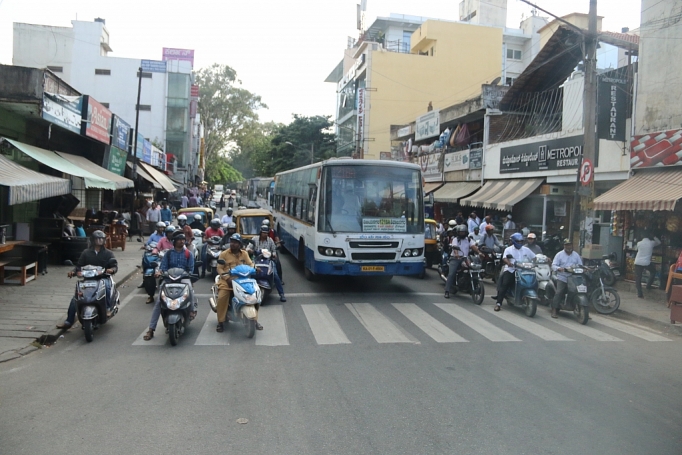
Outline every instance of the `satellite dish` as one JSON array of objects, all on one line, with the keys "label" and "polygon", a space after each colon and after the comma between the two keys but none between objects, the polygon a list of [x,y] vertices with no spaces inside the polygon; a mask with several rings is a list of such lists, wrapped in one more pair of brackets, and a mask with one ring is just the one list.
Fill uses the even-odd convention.
[{"label": "satellite dish", "polygon": [[492,81],[490,85],[498,85],[501,80],[501,77],[498,77],[496,78]]}]

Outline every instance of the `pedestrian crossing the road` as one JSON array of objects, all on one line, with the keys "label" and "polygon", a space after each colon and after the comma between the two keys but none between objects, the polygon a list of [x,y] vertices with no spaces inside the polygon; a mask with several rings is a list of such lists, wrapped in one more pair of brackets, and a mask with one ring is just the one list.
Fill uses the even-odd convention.
[{"label": "pedestrian crossing the road", "polygon": [[[264,331],[258,331],[252,340],[247,340],[241,324],[231,323],[223,333],[216,332],[216,315],[210,311],[201,315],[189,328],[180,343],[201,346],[227,346],[244,343],[267,347],[284,347],[302,343],[322,346],[364,344],[370,342],[380,344],[411,344],[415,345],[481,342],[624,342],[664,342],[672,340],[645,327],[598,315],[593,315],[587,325],[581,325],[566,312],[557,319],[550,318],[548,312],[541,308],[533,319],[513,309],[495,313],[491,305],[478,306],[458,303],[398,303],[384,304],[360,302],[340,304],[307,303],[263,306],[259,312],[259,321],[264,327]],[[143,341],[145,330],[131,343],[136,346],[160,346],[169,343],[163,329],[163,322],[159,321],[155,337],[149,341]]]}]

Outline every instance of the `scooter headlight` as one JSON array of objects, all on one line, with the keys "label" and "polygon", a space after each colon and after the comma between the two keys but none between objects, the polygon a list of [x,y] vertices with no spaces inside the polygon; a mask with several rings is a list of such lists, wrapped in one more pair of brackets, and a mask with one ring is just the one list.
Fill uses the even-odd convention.
[{"label": "scooter headlight", "polygon": [[177,310],[180,306],[181,299],[176,299],[170,300],[170,298],[166,304],[169,310]]}]

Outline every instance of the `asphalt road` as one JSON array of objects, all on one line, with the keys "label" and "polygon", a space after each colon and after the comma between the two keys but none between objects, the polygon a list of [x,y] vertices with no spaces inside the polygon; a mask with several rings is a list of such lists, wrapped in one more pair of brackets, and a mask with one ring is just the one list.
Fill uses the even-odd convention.
[{"label": "asphalt road", "polygon": [[281,305],[274,296],[260,315],[265,330],[249,341],[234,323],[222,334],[215,333],[215,318],[207,304],[210,281],[202,280],[195,286],[200,298],[200,314],[176,347],[170,347],[161,328],[152,343],[140,340],[152,310],[134,281],[122,290],[125,306],[116,318],[96,332],[93,343],[85,343],[80,329],[73,329],[54,346],[0,366],[0,453],[5,454],[148,454],[167,453],[330,454],[682,454],[682,394],[682,339],[595,316],[584,329],[566,314],[556,323],[542,307],[533,321],[507,307],[494,314],[490,298],[479,308],[467,297],[442,298],[443,285],[432,270],[424,280],[403,277],[381,286],[375,280],[339,279],[308,283],[290,256],[284,256],[287,302]]}]

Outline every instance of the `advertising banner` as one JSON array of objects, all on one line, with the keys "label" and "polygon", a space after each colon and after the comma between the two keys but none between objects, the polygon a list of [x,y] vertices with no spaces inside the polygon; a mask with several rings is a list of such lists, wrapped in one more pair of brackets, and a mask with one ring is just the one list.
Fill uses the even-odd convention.
[{"label": "advertising banner", "polygon": [[108,162],[106,167],[109,171],[118,175],[123,175],[125,168],[126,164],[127,152],[116,147],[112,146],[109,151],[109,157]]},{"label": "advertising banner", "polygon": [[137,133],[136,140],[136,146],[137,148],[136,153],[136,157],[140,159],[142,159],[144,152],[144,146],[145,140],[143,135],[139,133]]},{"label": "advertising banner", "polygon": [[443,174],[440,168],[440,158],[443,152],[435,152],[437,153],[426,154],[419,157],[419,161],[422,171],[422,175],[425,182],[442,182],[443,178]]},{"label": "advertising banner", "polygon": [[626,122],[629,93],[629,86],[626,73],[627,67],[623,67],[616,70],[605,73],[598,76],[598,100],[597,133],[599,139],[603,139],[617,141],[626,141]]},{"label": "advertising banner", "polygon": [[[575,136],[548,140],[516,146],[501,148],[500,155],[500,173],[520,173],[568,169],[577,169],[583,152],[584,136]],[[598,152],[595,161],[598,159]]]},{"label": "advertising banner", "polygon": [[439,110],[433,110],[416,119],[415,136],[416,141],[440,135],[440,121]]},{"label": "advertising banner", "polygon": [[471,149],[469,153],[469,169],[482,169],[483,151],[481,147],[476,149]]},{"label": "advertising banner", "polygon": [[146,60],[141,60],[141,64],[142,72],[149,72],[166,73],[167,69],[166,61]]},{"label": "advertising banner", "polygon": [[364,146],[364,124],[365,102],[365,89],[360,87],[357,91],[358,100],[357,117],[357,138],[358,142],[357,149],[362,149]]},{"label": "advertising banner", "polygon": [[151,164],[156,167],[160,166],[162,151],[156,147],[152,144],[151,149]]},{"label": "advertising banner", "polygon": [[81,134],[99,141],[108,145],[111,141],[110,132],[113,113],[89,95],[84,95],[83,102],[82,117],[83,121]]},{"label": "advertising banner", "polygon": [[176,60],[185,61],[191,62],[190,63],[193,68],[194,58],[194,50],[185,49],[169,48],[163,48],[162,61]]},{"label": "advertising banner", "polygon": [[653,166],[661,166],[682,165],[682,130],[667,130],[669,131],[658,132],[635,137],[631,144],[631,168],[641,168]]},{"label": "advertising banner", "polygon": [[79,134],[81,133],[82,115],[82,103],[83,101],[81,96],[69,96],[53,94],[44,92],[43,99],[42,114],[42,118],[56,125]]},{"label": "advertising banner", "polygon": [[125,122],[122,118],[115,114],[112,121],[112,136],[111,145],[123,150],[128,150],[128,145],[130,141],[131,126]]},{"label": "advertising banner", "polygon": [[469,169],[469,149],[465,150],[459,151],[445,154],[444,161],[444,166],[443,171],[446,172]]},{"label": "advertising banner", "polygon": [[407,231],[407,224],[405,218],[363,218],[363,232],[390,232],[403,233]]},{"label": "advertising banner", "polygon": [[151,165],[152,157],[152,145],[149,141],[145,139],[143,145],[143,153],[142,160],[147,163]]}]

